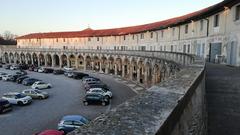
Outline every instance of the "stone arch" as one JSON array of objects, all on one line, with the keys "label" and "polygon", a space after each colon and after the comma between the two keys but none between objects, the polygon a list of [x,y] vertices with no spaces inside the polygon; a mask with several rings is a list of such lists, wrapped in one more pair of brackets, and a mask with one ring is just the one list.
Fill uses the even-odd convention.
[{"label": "stone arch", "polygon": [[39,62],[38,57],[36,53],[33,53],[32,55],[33,63],[32,64],[36,66],[39,66]]},{"label": "stone arch", "polygon": [[92,64],[93,62],[93,70],[98,71],[100,71],[100,60],[98,56],[94,56],[93,59]]},{"label": "stone arch", "polygon": [[137,72],[137,81],[141,83],[144,83],[145,75],[145,69],[144,60],[143,59],[139,59],[138,63],[137,64],[137,69],[138,67]]},{"label": "stone arch", "polygon": [[61,58],[62,67],[67,66],[67,61],[68,63],[67,56],[68,55],[63,54],[62,53]]},{"label": "stone arch", "polygon": [[50,54],[46,54],[45,58],[46,56],[45,60],[46,58],[46,66],[51,67],[53,63],[52,56]]},{"label": "stone arch", "polygon": [[145,75],[144,82],[146,86],[151,86],[152,82],[153,75],[153,71],[151,61],[147,60],[146,62],[145,60]]},{"label": "stone arch", "polygon": [[32,62],[32,58],[30,53],[27,53],[26,56],[26,63],[29,64],[34,64]]},{"label": "stone arch", "polygon": [[108,59],[108,65],[109,73],[111,74],[115,74],[114,65],[114,59],[111,55]]},{"label": "stone arch", "polygon": [[20,56],[17,52],[13,55],[16,55],[14,56],[16,60],[16,64],[19,64],[20,62]]},{"label": "stone arch", "polygon": [[114,64],[115,68],[115,74],[118,75],[122,75],[122,59],[120,57],[116,57],[115,62],[115,66]]},{"label": "stone arch", "polygon": [[161,73],[159,64],[155,63],[153,67],[153,79],[152,83],[155,84],[159,83],[160,81],[161,83]]},{"label": "stone arch", "polygon": [[10,63],[14,63],[14,56],[12,52],[10,52],[9,55],[9,59]]},{"label": "stone arch", "polygon": [[100,67],[101,72],[107,73],[108,71],[107,72],[108,69],[107,64],[107,60],[106,56],[103,55],[101,58],[101,69]]},{"label": "stone arch", "polygon": [[24,63],[25,64],[26,63],[25,59],[25,55],[26,54],[22,53],[20,55],[20,63]]},{"label": "stone arch", "polygon": [[44,54],[40,53],[39,56],[39,65],[41,66],[45,66],[45,59]]},{"label": "stone arch", "polygon": [[72,54],[69,56],[69,67],[76,68],[76,56]]},{"label": "stone arch", "polygon": [[130,62],[129,58],[125,57],[123,60],[123,75],[122,76],[126,78],[129,78],[130,74],[130,69],[131,65],[130,67]]},{"label": "stone arch", "polygon": [[91,61],[92,63],[92,59],[88,54],[85,59],[85,62],[86,70],[92,70],[92,66]]},{"label": "stone arch", "polygon": [[58,55],[56,54],[54,54],[53,57],[53,65],[57,67],[60,67],[60,59]]},{"label": "stone arch", "polygon": [[131,63],[131,72],[130,77],[133,81],[137,81],[137,62],[135,58],[132,58],[131,61],[130,65]]},{"label": "stone arch", "polygon": [[83,56],[80,54],[79,54],[77,59],[78,67],[76,68],[83,70],[85,68],[84,65],[85,61],[84,63],[84,56]]},{"label": "stone arch", "polygon": [[4,56],[5,63],[9,63],[10,61],[9,60],[9,56],[7,52],[6,53],[5,51]]}]

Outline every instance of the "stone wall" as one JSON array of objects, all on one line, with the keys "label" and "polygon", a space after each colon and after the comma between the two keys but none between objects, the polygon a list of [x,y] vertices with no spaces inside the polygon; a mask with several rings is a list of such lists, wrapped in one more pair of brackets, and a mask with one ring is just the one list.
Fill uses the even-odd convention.
[{"label": "stone wall", "polygon": [[175,76],[158,85],[153,86],[145,92],[138,95],[113,109],[109,112],[100,116],[94,120],[88,125],[84,126],[69,135],[97,134],[112,135],[120,135],[124,134],[129,135],[151,135],[155,134],[164,135],[185,135],[187,134],[202,135],[206,134],[206,127],[207,129],[206,120],[207,118],[205,102],[205,71],[204,62],[196,60],[191,66],[183,67],[183,69]]}]

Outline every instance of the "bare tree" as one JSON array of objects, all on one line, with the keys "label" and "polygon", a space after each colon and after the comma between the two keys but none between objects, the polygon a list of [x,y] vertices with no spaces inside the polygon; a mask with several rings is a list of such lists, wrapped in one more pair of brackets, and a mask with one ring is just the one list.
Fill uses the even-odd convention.
[{"label": "bare tree", "polygon": [[13,34],[9,31],[5,31],[3,34],[3,38],[6,40],[14,40],[15,36],[14,38],[14,34]]}]

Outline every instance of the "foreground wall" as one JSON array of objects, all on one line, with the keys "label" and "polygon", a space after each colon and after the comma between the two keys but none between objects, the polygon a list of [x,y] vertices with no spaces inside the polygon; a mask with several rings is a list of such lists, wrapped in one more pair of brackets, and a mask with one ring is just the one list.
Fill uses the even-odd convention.
[{"label": "foreground wall", "polygon": [[207,127],[206,122],[207,118],[205,102],[205,76],[204,63],[196,61],[191,66],[185,67],[175,76],[164,82],[158,85],[153,86],[146,92],[142,93],[122,104],[116,108],[92,121],[89,125],[82,127],[69,135],[97,134],[112,135],[112,134],[119,135],[125,134],[128,135],[151,135],[155,134],[164,135],[185,135],[187,134],[202,135],[206,134]]}]

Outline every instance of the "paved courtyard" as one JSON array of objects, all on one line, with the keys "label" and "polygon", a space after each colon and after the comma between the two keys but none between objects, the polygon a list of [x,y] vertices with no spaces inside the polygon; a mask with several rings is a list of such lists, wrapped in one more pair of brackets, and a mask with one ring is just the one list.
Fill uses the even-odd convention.
[{"label": "paved courtyard", "polygon": [[[53,88],[44,90],[50,94],[49,98],[45,100],[34,100],[31,105],[23,106],[13,106],[13,111],[5,114],[0,114],[0,134],[7,135],[30,135],[37,132],[47,129],[57,129],[57,124],[64,115],[73,114],[78,114],[82,115],[91,120],[104,113],[122,103],[132,97],[136,95],[136,93],[123,83],[115,80],[113,77],[106,75],[102,75],[94,74],[97,76],[111,88],[114,96],[112,100],[111,99],[111,104],[105,107],[101,106],[92,105],[84,106],[82,102],[85,92],[82,85],[81,80],[76,80],[60,75],[46,74],[42,73],[28,72],[30,74],[28,76],[43,80],[43,81],[51,83],[53,86]],[[6,92],[20,92],[25,89],[31,87],[11,82],[5,82],[0,79],[0,97]],[[9,70],[5,70],[1,68],[0,69],[1,72],[12,72]]]},{"label": "paved courtyard", "polygon": [[239,135],[240,133],[240,123],[239,125],[240,119],[240,68],[231,67],[222,65],[217,65],[208,63],[206,67],[207,74],[206,77],[206,91],[207,95],[208,115],[208,135]]}]

